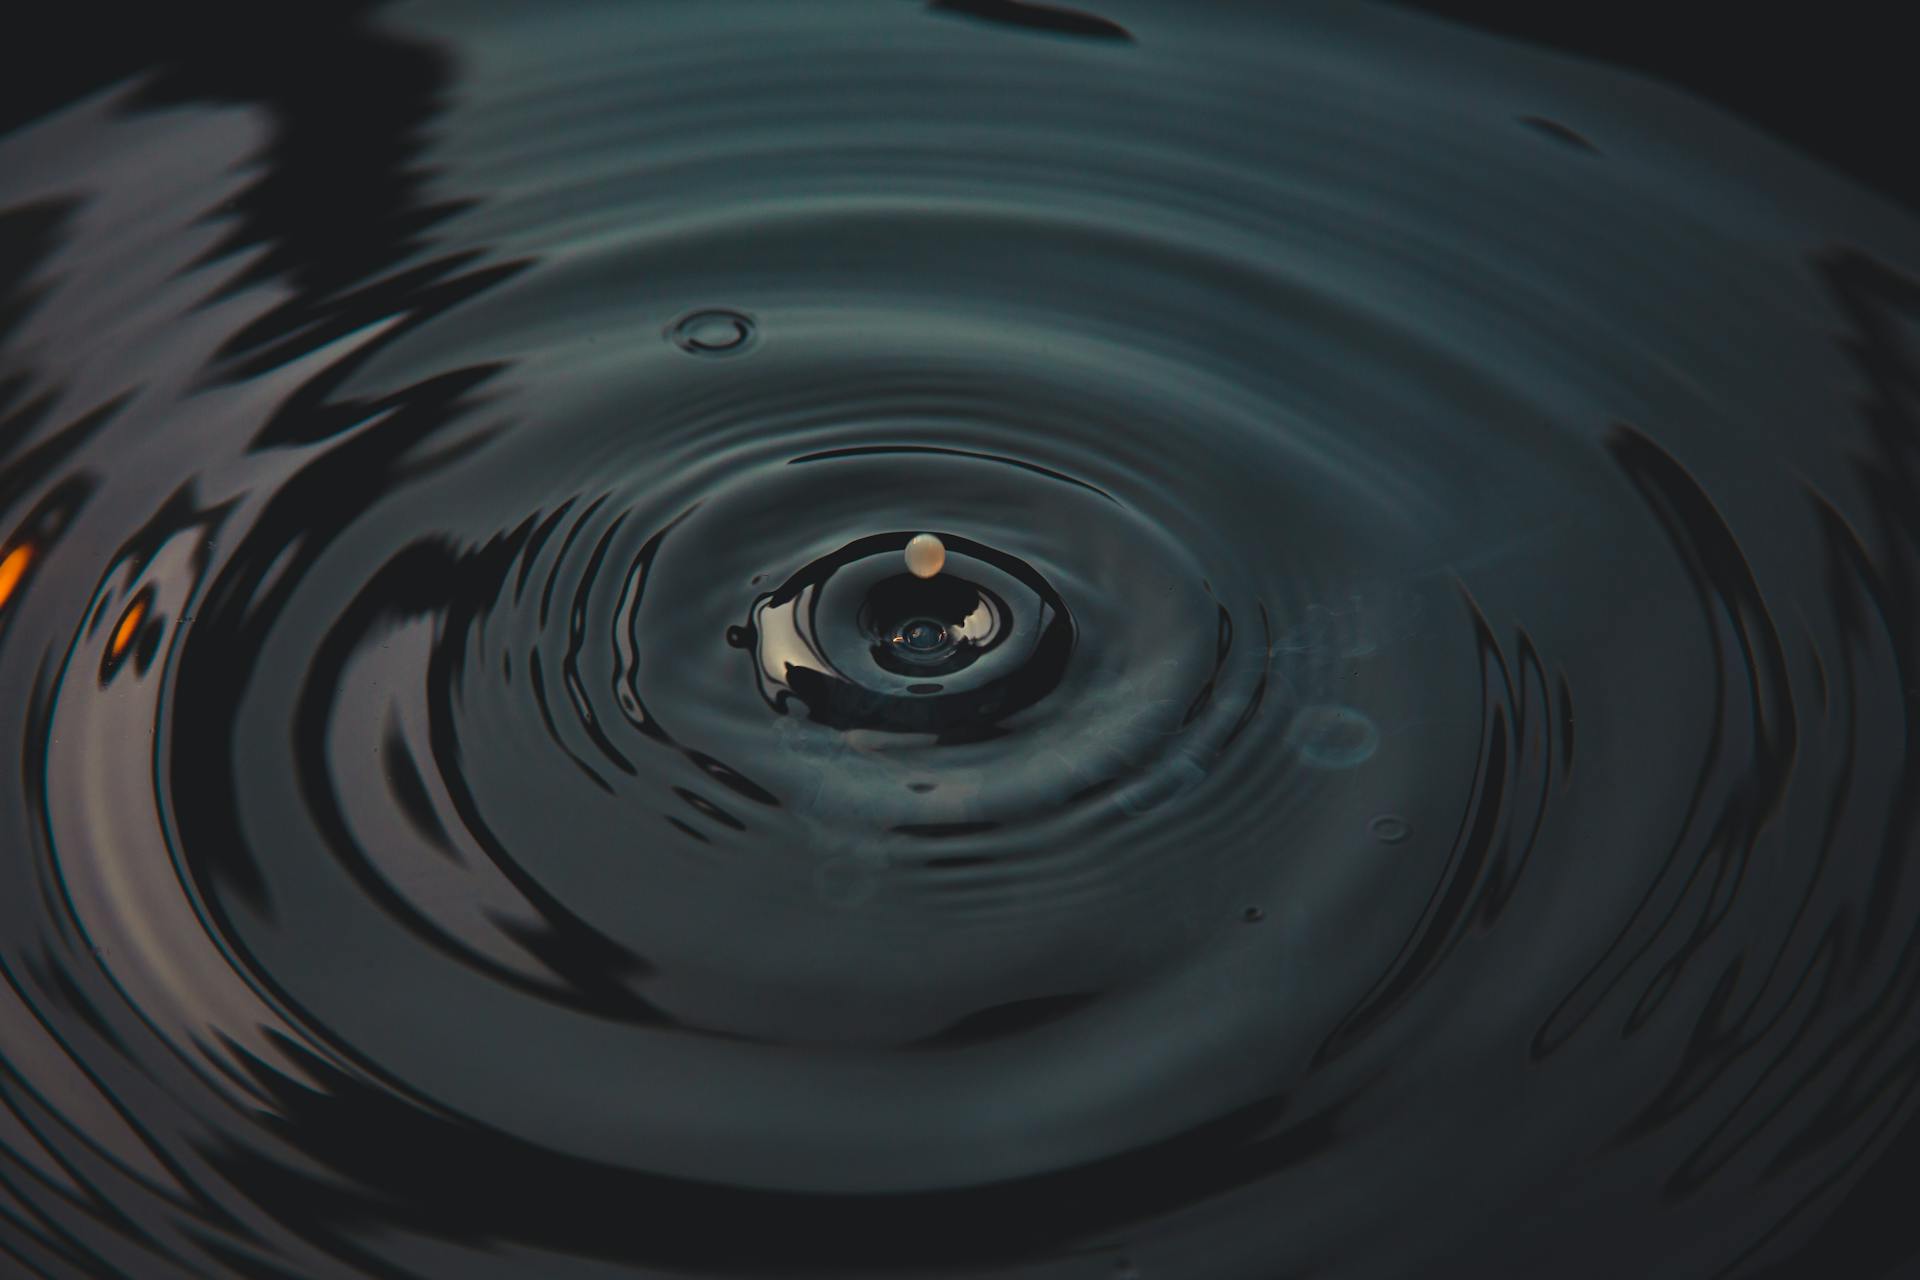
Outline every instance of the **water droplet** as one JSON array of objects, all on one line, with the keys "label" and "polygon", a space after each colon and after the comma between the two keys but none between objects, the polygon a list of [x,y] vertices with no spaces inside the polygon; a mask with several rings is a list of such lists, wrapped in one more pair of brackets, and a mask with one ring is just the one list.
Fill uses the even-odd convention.
[{"label": "water droplet", "polygon": [[1305,764],[1321,769],[1344,769],[1358,766],[1372,757],[1379,745],[1379,731],[1368,717],[1353,708],[1326,704],[1304,707],[1296,714],[1287,732],[1286,744],[1298,753]]},{"label": "water droplet", "polygon": [[717,356],[738,354],[752,344],[757,333],[757,326],[754,320],[744,313],[725,309],[708,309],[688,313],[669,326],[668,336],[682,350],[694,355]]},{"label": "water droplet", "polygon": [[935,577],[945,565],[946,551],[943,541],[933,534],[921,533],[910,539],[905,548],[905,559],[908,569],[915,576],[923,579]]},{"label": "water droplet", "polygon": [[1390,844],[1397,844],[1406,840],[1411,834],[1411,825],[1406,819],[1392,814],[1383,814],[1373,818],[1369,825],[1369,830],[1377,840]]}]

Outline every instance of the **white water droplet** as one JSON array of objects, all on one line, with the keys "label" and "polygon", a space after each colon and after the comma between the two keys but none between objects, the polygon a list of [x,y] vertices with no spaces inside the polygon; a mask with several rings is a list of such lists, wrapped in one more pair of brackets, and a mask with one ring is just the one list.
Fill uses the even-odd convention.
[{"label": "white water droplet", "polygon": [[908,569],[915,576],[924,579],[932,578],[940,572],[944,565],[946,557],[946,550],[941,539],[932,534],[923,533],[915,536],[906,544],[905,558]]}]

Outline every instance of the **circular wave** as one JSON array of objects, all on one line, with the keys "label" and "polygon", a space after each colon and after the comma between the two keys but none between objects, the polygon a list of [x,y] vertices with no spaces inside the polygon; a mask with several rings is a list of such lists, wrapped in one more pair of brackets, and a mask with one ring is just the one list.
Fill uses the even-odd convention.
[{"label": "circular wave", "polygon": [[[405,6],[360,34],[373,135],[316,144],[299,98],[218,94],[153,80],[70,108],[0,140],[0,660],[23,764],[0,809],[16,894],[0,931],[5,1248],[42,1274],[605,1275],[604,1266],[769,1274],[1438,1274],[1749,1275],[1797,1264],[1913,1111],[1914,617],[1913,222],[1681,98],[1408,18],[1131,5],[1113,18],[1024,5],[846,3],[581,10],[541,26],[502,11]],[[947,548],[939,574],[916,577],[903,552],[923,532]]]}]

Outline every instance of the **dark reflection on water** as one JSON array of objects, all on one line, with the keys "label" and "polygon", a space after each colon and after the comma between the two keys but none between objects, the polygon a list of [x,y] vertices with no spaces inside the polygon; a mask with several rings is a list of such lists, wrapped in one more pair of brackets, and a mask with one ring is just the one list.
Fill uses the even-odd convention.
[{"label": "dark reflection on water", "polygon": [[[1910,215],[1675,92],[1384,8],[764,1],[726,6],[417,4],[288,25],[246,60],[191,53],[0,134],[0,688],[0,732],[20,750],[0,806],[0,1271],[52,1277],[794,1275],[1703,1277],[1897,1274],[1917,1257],[1898,1194],[1920,1170],[1915,713],[1920,704],[1920,237]],[[901,550],[920,531],[943,539],[945,571],[913,578]]]}]

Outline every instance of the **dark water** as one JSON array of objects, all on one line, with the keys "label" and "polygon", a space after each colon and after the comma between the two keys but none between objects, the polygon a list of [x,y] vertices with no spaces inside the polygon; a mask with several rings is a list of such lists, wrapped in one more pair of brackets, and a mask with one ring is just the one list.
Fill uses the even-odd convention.
[{"label": "dark water", "polygon": [[[1908,1276],[1920,1050],[1920,224],[1894,204],[1673,89],[1383,7],[1117,0],[1094,14],[974,0],[396,6],[264,67],[121,82],[0,136],[0,728],[14,760],[0,797],[0,1273],[52,1277],[992,1276],[1010,1279]],[[911,578],[900,551],[922,530],[946,541],[946,572]]]}]

